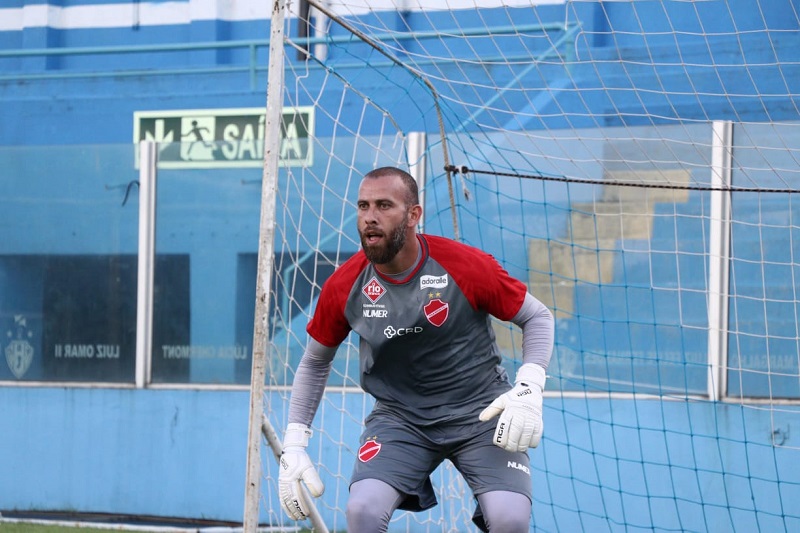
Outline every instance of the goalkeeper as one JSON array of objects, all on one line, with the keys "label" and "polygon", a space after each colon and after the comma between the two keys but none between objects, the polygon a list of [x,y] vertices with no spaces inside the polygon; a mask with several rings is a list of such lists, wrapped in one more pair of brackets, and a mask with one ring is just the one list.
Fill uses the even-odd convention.
[{"label": "goalkeeper", "polygon": [[[310,426],[321,401],[337,347],[352,330],[360,336],[360,376],[362,388],[377,400],[365,423],[352,476],[346,514],[349,533],[386,531],[394,510],[427,510],[437,504],[429,475],[446,459],[450,460],[466,480],[477,502],[473,520],[483,532],[529,532],[532,508],[532,483],[528,449],[538,446],[542,433],[542,395],[554,340],[554,320],[550,311],[518,280],[511,277],[493,257],[477,249],[446,238],[416,233],[422,214],[416,182],[407,172],[390,166],[369,171],[360,184],[357,206],[357,221],[362,250],[338,268],[323,286],[314,315],[307,327],[310,339],[295,374],[280,465],[279,488],[283,509],[296,521],[308,517],[309,503],[303,484],[312,497],[322,495],[323,485],[305,450],[312,435]],[[512,384],[502,366],[491,323],[491,316],[517,324],[522,329],[522,363]]]}]

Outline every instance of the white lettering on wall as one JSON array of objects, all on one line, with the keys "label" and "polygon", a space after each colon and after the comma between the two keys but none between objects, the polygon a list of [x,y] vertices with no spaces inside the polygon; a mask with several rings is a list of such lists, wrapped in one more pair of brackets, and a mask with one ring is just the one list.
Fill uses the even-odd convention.
[{"label": "white lettering on wall", "polygon": [[249,354],[248,347],[241,345],[215,346],[209,345],[162,345],[162,357],[166,359],[230,359],[243,360],[248,358]]},{"label": "white lettering on wall", "polygon": [[56,344],[54,347],[54,356],[57,358],[78,358],[89,359],[93,358],[102,359],[119,359],[120,355],[120,345],[98,344]]}]

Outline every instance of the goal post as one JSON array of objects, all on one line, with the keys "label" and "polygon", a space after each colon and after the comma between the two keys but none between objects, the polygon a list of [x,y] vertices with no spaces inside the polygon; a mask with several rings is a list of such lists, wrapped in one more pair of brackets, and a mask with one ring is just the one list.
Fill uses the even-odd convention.
[{"label": "goal post", "polygon": [[263,166],[257,266],[251,377],[246,467],[243,529],[245,533],[255,533],[258,527],[262,471],[262,431],[264,427],[264,395],[267,361],[266,347],[269,341],[269,313],[274,257],[276,198],[281,130],[283,91],[283,73],[284,35],[283,30],[286,2],[275,0],[271,16],[268,83],[264,136],[264,162]]}]

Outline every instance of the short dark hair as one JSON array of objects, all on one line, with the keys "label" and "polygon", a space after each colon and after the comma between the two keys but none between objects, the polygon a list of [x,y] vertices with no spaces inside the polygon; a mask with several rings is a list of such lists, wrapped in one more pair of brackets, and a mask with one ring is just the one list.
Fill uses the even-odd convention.
[{"label": "short dark hair", "polygon": [[407,190],[405,201],[408,206],[419,205],[419,192],[416,180],[407,172],[401,169],[394,167],[387,166],[374,169],[365,175],[363,179],[375,179],[390,176],[399,176],[402,180]]}]

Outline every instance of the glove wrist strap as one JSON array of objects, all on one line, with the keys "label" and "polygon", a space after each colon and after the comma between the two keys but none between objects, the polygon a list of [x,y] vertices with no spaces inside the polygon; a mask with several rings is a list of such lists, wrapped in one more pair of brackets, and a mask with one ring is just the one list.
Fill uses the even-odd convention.
[{"label": "glove wrist strap", "polygon": [[309,440],[313,434],[312,430],[304,424],[298,423],[289,423],[286,428],[283,445],[284,448],[291,447],[300,447],[304,448],[308,446]]},{"label": "glove wrist strap", "polygon": [[544,368],[537,364],[533,363],[526,363],[520,367],[517,373],[515,382],[517,384],[536,385],[543,391],[545,387],[546,377],[546,372]]}]

